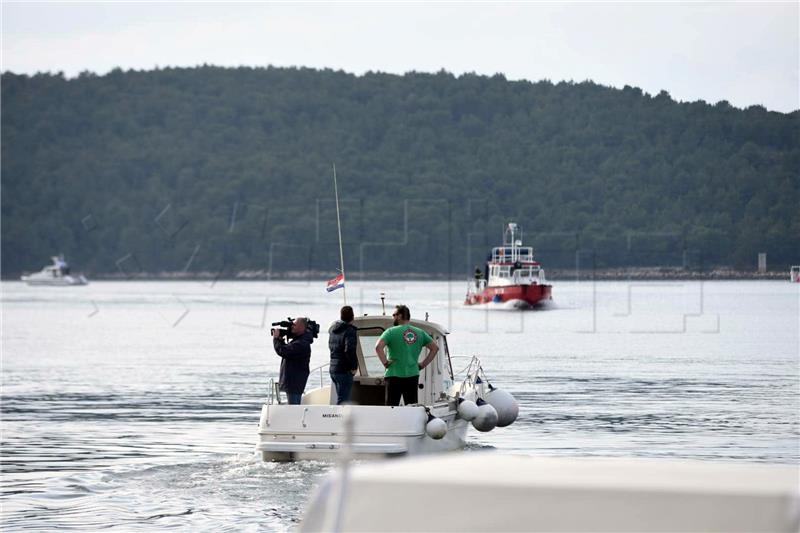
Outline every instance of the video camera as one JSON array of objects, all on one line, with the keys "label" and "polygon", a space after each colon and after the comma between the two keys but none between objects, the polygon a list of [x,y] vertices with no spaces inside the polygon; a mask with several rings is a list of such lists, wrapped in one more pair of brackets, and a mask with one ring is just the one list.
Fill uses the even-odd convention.
[{"label": "video camera", "polygon": [[272,326],[280,326],[277,328],[270,328],[270,334],[274,335],[276,329],[278,329],[280,337],[291,337],[291,328],[293,324],[293,320],[291,317],[287,317],[287,320],[285,320],[271,323]]},{"label": "video camera", "polygon": [[[287,320],[280,321],[271,323],[272,326],[279,326],[276,328],[270,328],[270,334],[274,335],[275,330],[277,329],[279,333],[279,337],[285,337],[289,339],[295,338],[295,336],[291,330],[294,320],[293,318],[287,316]],[[310,331],[313,335],[313,338],[317,338],[320,327],[316,322],[310,319],[307,319],[306,331]]]}]

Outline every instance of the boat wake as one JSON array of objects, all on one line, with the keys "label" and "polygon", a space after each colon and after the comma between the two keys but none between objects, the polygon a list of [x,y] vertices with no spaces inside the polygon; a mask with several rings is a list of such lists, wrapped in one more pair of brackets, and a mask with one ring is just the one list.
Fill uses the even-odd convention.
[{"label": "boat wake", "polygon": [[531,305],[523,300],[511,300],[502,302],[494,302],[471,304],[464,303],[461,307],[465,309],[478,310],[507,311],[536,311],[553,310],[557,308],[556,304],[551,300],[543,301],[539,302],[535,305]]}]

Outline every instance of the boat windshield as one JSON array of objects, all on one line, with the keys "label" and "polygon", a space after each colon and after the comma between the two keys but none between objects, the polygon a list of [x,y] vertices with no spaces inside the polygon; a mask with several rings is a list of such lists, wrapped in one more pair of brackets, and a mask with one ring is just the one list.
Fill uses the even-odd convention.
[{"label": "boat windshield", "polygon": [[[386,330],[382,327],[367,327],[358,329],[359,357],[359,365],[362,371],[360,375],[364,376],[363,370],[366,366],[366,375],[370,377],[383,377],[386,370],[374,351],[381,334]],[[446,338],[425,328],[424,329],[435,339],[439,342],[441,353],[444,353],[449,364],[449,353],[446,342]],[[427,353],[427,349],[424,349],[421,355]],[[450,375],[452,378],[452,368],[449,368]]]},{"label": "boat windshield", "polygon": [[381,331],[377,329],[367,332],[359,331],[358,340],[367,370],[369,376],[380,377],[384,375],[385,369],[375,353],[375,346],[379,338]]}]

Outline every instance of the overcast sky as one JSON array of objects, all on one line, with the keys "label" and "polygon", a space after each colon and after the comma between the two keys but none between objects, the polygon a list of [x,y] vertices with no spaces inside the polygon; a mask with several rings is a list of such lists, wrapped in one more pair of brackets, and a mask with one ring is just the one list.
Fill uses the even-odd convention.
[{"label": "overcast sky", "polygon": [[411,70],[431,72],[443,69],[455,73],[503,74],[510,79],[590,80],[615,87],[636,86],[652,94],[666,89],[676,100],[728,101],[739,108],[757,104],[782,112],[800,109],[800,2],[614,2],[431,2],[264,3],[65,2],[55,3],[2,1],[2,70],[15,72],[62,71],[71,77],[84,70],[105,73],[115,67],[140,69],[207,64],[230,66],[302,66],[339,69],[358,74],[371,70],[402,74]]}]

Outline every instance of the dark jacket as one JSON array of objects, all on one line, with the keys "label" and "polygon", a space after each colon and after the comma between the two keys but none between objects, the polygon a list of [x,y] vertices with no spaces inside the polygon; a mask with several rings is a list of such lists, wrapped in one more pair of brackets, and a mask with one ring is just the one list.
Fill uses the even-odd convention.
[{"label": "dark jacket", "polygon": [[274,338],[273,343],[275,351],[282,359],[280,367],[279,387],[281,391],[292,393],[303,393],[310,372],[309,366],[313,336],[311,332],[307,331],[303,335],[286,343],[283,338]]},{"label": "dark jacket", "polygon": [[358,362],[356,353],[357,343],[357,328],[351,324],[338,320],[331,325],[329,332],[330,366],[330,373],[348,373],[358,368]]}]

